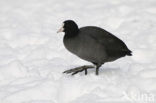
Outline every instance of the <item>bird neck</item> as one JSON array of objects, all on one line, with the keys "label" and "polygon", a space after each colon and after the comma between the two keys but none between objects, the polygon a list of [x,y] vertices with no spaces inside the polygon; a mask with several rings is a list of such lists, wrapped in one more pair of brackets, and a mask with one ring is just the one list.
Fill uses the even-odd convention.
[{"label": "bird neck", "polygon": [[75,30],[70,31],[72,30],[68,31],[66,31],[65,34],[65,36],[71,38],[77,36],[79,32],[79,29],[75,29]]}]

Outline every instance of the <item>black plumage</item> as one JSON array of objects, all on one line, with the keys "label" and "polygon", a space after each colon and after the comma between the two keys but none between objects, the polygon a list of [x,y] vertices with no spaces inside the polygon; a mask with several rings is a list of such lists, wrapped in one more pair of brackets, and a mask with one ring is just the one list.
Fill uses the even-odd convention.
[{"label": "black plumage", "polygon": [[[63,41],[65,46],[68,50],[82,59],[91,62],[95,65],[96,65],[96,73],[98,76],[98,71],[100,66],[105,63],[108,62],[113,61],[119,58],[126,56],[126,55],[131,56],[132,54],[132,53],[127,47],[124,42],[112,34],[105,30],[101,28],[93,26],[88,26],[80,28],[78,28],[78,26],[74,21],[70,20],[67,20],[63,22],[63,27],[58,31],[61,32],[61,31],[66,33],[65,34]],[[71,73],[75,74],[84,70],[85,70],[85,74],[87,74],[87,69],[89,68],[93,68],[93,66],[84,66],[80,67],[68,70],[63,73]]]}]

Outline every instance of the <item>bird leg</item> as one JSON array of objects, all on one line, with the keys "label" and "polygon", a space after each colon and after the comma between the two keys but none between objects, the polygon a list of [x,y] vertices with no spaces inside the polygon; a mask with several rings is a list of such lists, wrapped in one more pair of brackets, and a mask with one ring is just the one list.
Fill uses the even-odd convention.
[{"label": "bird leg", "polygon": [[100,65],[96,65],[96,75],[100,74],[99,73],[99,68],[102,66]]},{"label": "bird leg", "polygon": [[67,70],[62,73],[68,73],[66,74],[72,73],[72,75],[74,75],[80,72],[85,71],[85,75],[87,75],[87,69],[92,68],[94,68],[94,66],[90,65],[83,65],[85,66],[78,67],[68,70]]}]

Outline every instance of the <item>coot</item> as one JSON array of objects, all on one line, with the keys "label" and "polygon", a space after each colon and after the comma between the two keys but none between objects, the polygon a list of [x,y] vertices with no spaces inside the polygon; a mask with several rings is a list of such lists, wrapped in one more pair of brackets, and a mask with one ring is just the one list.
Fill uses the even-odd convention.
[{"label": "coot", "polygon": [[72,75],[76,74],[79,72],[85,71],[85,74],[87,74],[87,69],[91,68],[95,68],[93,67],[96,66],[96,75],[100,74],[98,72],[101,65],[107,62],[110,62],[125,56],[131,56],[132,54],[131,50],[128,49],[124,42],[109,32],[99,27],[93,26],[88,26],[80,28],[78,26],[73,20],[66,20],[65,22],[64,20],[62,27],[58,30],[58,34],[60,32],[65,32],[64,38],[63,41],[66,48],[68,50],[72,53],[76,55],[82,59],[90,62],[94,64],[94,66],[90,65],[87,65],[64,71],[64,73],[72,73]]}]

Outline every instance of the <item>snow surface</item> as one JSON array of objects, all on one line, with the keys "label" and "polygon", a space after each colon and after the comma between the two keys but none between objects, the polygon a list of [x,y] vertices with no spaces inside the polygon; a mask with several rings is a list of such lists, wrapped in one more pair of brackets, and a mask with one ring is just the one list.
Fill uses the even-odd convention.
[{"label": "snow surface", "polygon": [[[76,0],[4,0],[0,0],[0,103],[156,103],[156,48],[156,0]],[[62,24],[62,22],[67,19],[72,19],[76,21],[80,27],[89,25],[93,25],[101,27],[111,32],[123,40],[133,52],[133,57],[126,57],[110,63],[107,63],[101,67],[99,76],[95,76],[95,70],[89,70],[89,74],[86,76],[82,73],[73,76],[62,74],[63,71],[74,67],[85,65],[89,63],[80,59],[66,50],[63,45],[62,39],[64,33],[58,34],[56,32]]]}]

